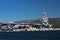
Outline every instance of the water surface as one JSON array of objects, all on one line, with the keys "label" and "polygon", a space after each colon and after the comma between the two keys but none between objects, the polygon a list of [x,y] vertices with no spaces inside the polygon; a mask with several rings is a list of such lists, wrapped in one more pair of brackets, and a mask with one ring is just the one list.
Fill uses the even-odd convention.
[{"label": "water surface", "polygon": [[0,32],[0,40],[60,40],[60,31],[32,31],[34,32],[30,31],[31,32],[24,31],[26,32]]}]

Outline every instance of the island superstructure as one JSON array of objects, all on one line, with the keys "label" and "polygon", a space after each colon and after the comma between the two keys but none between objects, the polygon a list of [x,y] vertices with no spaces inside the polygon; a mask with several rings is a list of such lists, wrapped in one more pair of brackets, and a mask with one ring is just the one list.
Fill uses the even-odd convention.
[{"label": "island superstructure", "polygon": [[51,27],[53,25],[50,25],[48,21],[48,17],[46,15],[46,11],[44,11],[43,14],[43,16],[41,20],[41,25],[44,27]]}]

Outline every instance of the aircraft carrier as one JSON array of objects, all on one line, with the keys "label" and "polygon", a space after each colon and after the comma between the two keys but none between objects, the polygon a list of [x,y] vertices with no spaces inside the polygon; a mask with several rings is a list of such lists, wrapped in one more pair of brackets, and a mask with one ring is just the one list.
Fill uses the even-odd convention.
[{"label": "aircraft carrier", "polygon": [[51,27],[53,26],[48,23],[48,17],[46,16],[46,12],[45,10],[42,14],[43,16],[40,21],[42,23],[20,23],[20,24],[12,22],[1,22],[0,25],[0,32],[11,32],[24,31],[44,31],[47,30],[45,31],[52,30],[60,30],[60,29],[55,29]]}]

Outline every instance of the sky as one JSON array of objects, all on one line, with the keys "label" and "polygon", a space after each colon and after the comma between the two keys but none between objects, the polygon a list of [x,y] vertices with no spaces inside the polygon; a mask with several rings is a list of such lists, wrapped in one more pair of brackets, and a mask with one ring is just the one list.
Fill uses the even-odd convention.
[{"label": "sky", "polygon": [[42,17],[43,10],[45,10],[47,14],[48,17],[51,18],[55,18],[60,17],[60,0],[0,0],[0,22],[9,22],[23,20],[28,20],[40,18]]}]

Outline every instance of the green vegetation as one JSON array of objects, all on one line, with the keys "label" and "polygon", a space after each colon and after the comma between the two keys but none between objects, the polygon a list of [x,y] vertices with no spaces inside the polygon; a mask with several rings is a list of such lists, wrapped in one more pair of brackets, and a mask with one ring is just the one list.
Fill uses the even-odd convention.
[{"label": "green vegetation", "polygon": [[56,28],[60,28],[60,25],[54,25],[51,27]]},{"label": "green vegetation", "polygon": [[60,28],[60,18],[49,18],[49,23],[53,25],[52,27],[55,28]]}]

